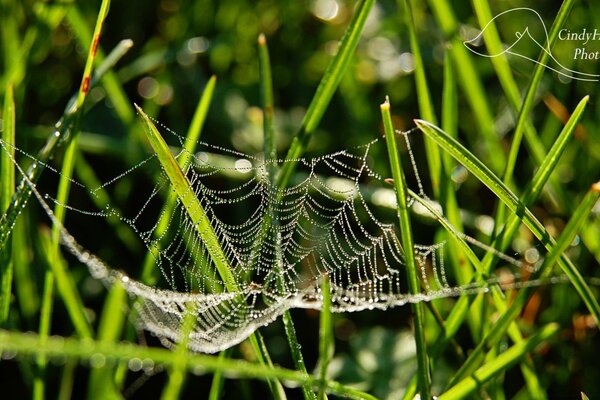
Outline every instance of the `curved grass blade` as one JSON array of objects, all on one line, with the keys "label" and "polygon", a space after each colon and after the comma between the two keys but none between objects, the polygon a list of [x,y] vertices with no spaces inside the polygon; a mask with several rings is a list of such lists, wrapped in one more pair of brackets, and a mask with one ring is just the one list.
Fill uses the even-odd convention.
[{"label": "curved grass blade", "polygon": [[169,377],[166,386],[164,387],[161,399],[166,400],[175,400],[181,397],[181,391],[185,383],[185,379],[187,371],[185,367],[185,359],[188,354],[188,347],[189,337],[196,323],[196,318],[197,310],[195,305],[192,304],[187,307],[186,313],[181,325],[181,337],[174,352],[175,356],[173,363],[169,372]]},{"label": "curved grass blade", "polygon": [[[195,153],[195,150],[202,133],[202,129],[214,94],[217,78],[213,75],[206,84],[197,106],[185,139],[184,146],[185,151],[180,156],[178,163],[180,167],[184,167],[185,165],[189,164],[191,155]],[[155,237],[161,236],[165,231],[167,227],[167,223],[175,207],[176,203],[177,195],[173,193],[169,195],[161,213],[167,217],[162,219],[155,232]],[[156,283],[158,273],[154,267],[155,260],[149,252],[144,260],[141,277],[142,282],[149,284]]]},{"label": "curved grass blade", "polygon": [[308,143],[309,138],[318,125],[329,104],[334,93],[339,85],[343,75],[347,68],[358,43],[364,26],[375,0],[362,0],[357,7],[354,15],[341,40],[337,53],[327,68],[305,115],[300,129],[295,136],[286,157],[287,162],[283,166],[278,177],[277,186],[286,187],[296,167],[294,160],[302,156]]},{"label": "curved grass blade", "polygon": [[[429,88],[425,71],[425,65],[422,58],[411,4],[411,0],[404,0],[405,6],[405,23],[408,27],[409,31],[410,45],[415,65],[414,74],[418,105],[421,116],[424,119],[436,123],[436,117],[431,94]],[[441,158],[439,148],[430,139],[426,139],[425,145],[431,183],[434,196],[438,197],[441,190],[441,177],[442,171]]]},{"label": "curved grass blade", "polygon": [[[418,269],[414,254],[414,245],[407,200],[407,191],[404,173],[401,168],[400,154],[398,150],[391,118],[389,101],[387,100],[380,106],[384,126],[390,164],[396,190],[397,210],[401,232],[401,240],[405,258],[409,289],[412,294],[419,294],[421,289],[418,274]],[[414,324],[418,369],[419,392],[422,399],[431,399],[431,376],[425,336],[425,319],[423,303],[414,303],[412,307],[415,320]]]},{"label": "curved grass blade", "polygon": [[[1,174],[0,185],[0,212],[3,212],[9,208],[11,200],[15,190],[15,169],[12,161],[15,156],[15,110],[14,87],[10,84],[6,86],[2,119],[3,123],[2,138],[2,152],[0,155],[0,170]],[[9,313],[12,288],[13,273],[12,248],[12,240],[8,239],[5,246],[0,253],[0,269],[2,273],[0,292],[0,326],[4,326],[7,322]]]},{"label": "curved grass blade", "polygon": [[322,400],[326,399],[324,382],[326,381],[327,375],[327,370],[334,351],[333,328],[331,310],[331,291],[329,278],[326,274],[321,282],[322,306],[320,316],[319,345],[319,359],[317,363],[319,372],[319,377],[321,384],[318,391],[318,399]]},{"label": "curved grass blade", "polygon": [[[448,152],[460,162],[483,183],[510,209],[516,214],[529,229],[544,245],[548,250],[552,249],[556,243],[540,222],[506,185],[496,176],[479,160],[455,139],[449,136],[439,128],[423,120],[414,120],[423,132],[433,138],[444,150]],[[600,325],[600,305],[587,284],[567,256],[562,254],[559,260],[559,264],[574,286],[589,310]]]},{"label": "curved grass blade", "polygon": [[[217,270],[224,282],[227,292],[240,292],[236,280],[230,268],[228,260],[220,245],[219,241],[209,220],[189,181],[172,155],[166,143],[149,117],[145,114],[139,106],[135,105],[146,126],[147,137],[159,160],[174,190],[194,225],[208,252]],[[256,334],[252,334],[249,339],[259,360],[266,364],[270,362],[268,354],[263,351],[259,345]],[[281,384],[277,382],[271,389],[274,396],[279,397],[282,392],[279,388]]]},{"label": "curved grass blade", "polygon": [[454,400],[467,398],[471,394],[482,387],[485,383],[513,365],[526,356],[542,343],[547,341],[558,333],[559,329],[558,324],[549,324],[544,327],[537,333],[525,341],[516,344],[498,356],[466,378],[438,397],[438,400]]},{"label": "curved grass blade", "polygon": [[[37,355],[45,354],[49,359],[56,359],[89,360],[93,357],[103,356],[107,362],[126,362],[132,359],[148,359],[153,360],[155,364],[163,364],[168,367],[173,364],[175,357],[174,351],[162,348],[142,346],[130,343],[110,343],[91,340],[83,340],[69,337],[63,338],[50,337],[43,344],[35,334],[14,332],[0,330],[0,349],[15,352],[20,356]],[[307,384],[317,389],[320,381],[312,376],[304,373],[275,366],[271,367],[240,360],[222,359],[217,356],[211,356],[199,354],[189,354],[184,360],[185,368],[189,370],[220,371],[226,372],[237,378],[252,378],[264,380],[279,379],[283,382],[293,382],[293,386]],[[374,396],[336,382],[327,380],[325,384],[327,391],[338,396],[353,399],[376,400]]]},{"label": "curved grass blade", "polygon": [[[276,184],[276,175],[278,171],[278,167],[276,163],[277,157],[277,152],[273,122],[274,110],[274,100],[270,60],[266,37],[261,33],[258,39],[258,54],[261,85],[261,91],[263,114],[263,126],[264,148],[265,160],[268,161],[267,168],[269,180],[272,184]],[[285,331],[295,368],[301,372],[307,372],[304,360],[297,337],[290,310],[286,310],[282,316]],[[316,396],[309,386],[303,386],[303,393],[305,400],[315,400]],[[281,239],[272,241],[277,244],[277,259],[281,260]],[[280,223],[276,217],[272,223],[276,224]],[[275,215],[275,210],[271,209],[269,213]]]},{"label": "curved grass blade", "polygon": [[[485,352],[497,344],[500,340],[510,325],[518,315],[527,302],[531,288],[524,288],[519,293],[511,305],[502,315],[499,320],[495,323],[486,336],[471,353],[468,358],[451,380],[448,386],[453,386],[460,380],[471,373],[483,360],[485,356]],[[600,181],[591,186],[591,187],[577,208],[561,234],[560,238],[552,248],[539,269],[532,278],[545,277],[551,273],[551,268],[559,261],[573,241],[576,235],[600,197]],[[579,274],[577,270],[575,272],[579,278],[573,278],[567,272],[567,275],[575,287],[578,279],[584,280]]]}]

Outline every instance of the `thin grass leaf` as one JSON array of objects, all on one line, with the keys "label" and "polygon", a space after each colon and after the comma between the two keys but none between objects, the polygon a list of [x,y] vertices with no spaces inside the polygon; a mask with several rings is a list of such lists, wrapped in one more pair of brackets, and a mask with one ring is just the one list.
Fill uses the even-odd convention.
[{"label": "thin grass leaf", "polygon": [[[263,115],[263,136],[265,160],[268,161],[267,168],[269,180],[272,184],[276,184],[276,175],[278,171],[278,167],[276,163],[277,157],[277,150],[273,123],[274,111],[274,100],[271,68],[268,48],[266,38],[264,34],[260,34],[258,40],[258,53]],[[301,372],[307,372],[304,360],[297,337],[290,311],[286,310],[282,316],[285,331],[295,368]],[[307,386],[303,386],[303,396],[307,400],[312,400],[316,399],[314,392]],[[277,260],[281,259],[281,240],[273,240],[277,245]],[[275,210],[270,210],[269,214],[275,213]],[[279,223],[276,217],[274,223]]]},{"label": "thin grass leaf", "polygon": [[[307,145],[309,138],[320,122],[349,64],[360,38],[364,26],[375,0],[362,0],[356,8],[355,13],[342,38],[336,54],[328,66],[304,117],[301,128],[294,137],[293,141],[286,156],[286,160],[291,161],[297,159],[302,156]],[[278,177],[277,187],[286,187],[296,167],[296,162],[286,162],[282,168]]]},{"label": "thin grass leaf", "polygon": [[198,311],[195,305],[191,304],[187,308],[184,318],[181,324],[181,336],[178,344],[174,352],[175,354],[175,358],[170,370],[168,381],[163,390],[161,398],[163,400],[175,400],[180,398],[183,387],[185,383],[186,372],[185,359],[188,354],[188,347],[189,337],[196,324],[196,316]]},{"label": "thin grass leaf", "polygon": [[[518,117],[506,167],[504,174],[505,179],[513,174],[514,168],[521,139],[527,127],[528,117],[530,115],[542,76],[546,69],[545,66],[549,60],[550,54],[545,51],[541,51],[531,80],[522,105],[520,108]],[[574,3],[574,0],[564,0],[555,19],[548,35],[548,42],[544,46],[551,49],[558,37],[558,34],[564,23]]]},{"label": "thin grass leaf", "polygon": [[[213,375],[213,381],[212,379],[208,400],[218,400],[222,397],[222,393],[225,379],[222,371],[215,371]],[[221,360],[228,359],[232,349],[228,349],[219,353],[218,358]]]},{"label": "thin grass leaf", "polygon": [[[431,94],[429,88],[425,71],[425,65],[422,58],[411,4],[411,0],[404,0],[405,8],[405,22],[409,30],[410,44],[415,66],[414,73],[417,98],[420,113],[422,118],[436,123],[436,117]],[[431,184],[433,192],[435,197],[439,197],[440,191],[442,169],[440,152],[438,147],[428,138],[425,142],[425,146]]]},{"label": "thin grass leaf", "polygon": [[235,278],[232,273],[226,256],[221,247],[217,236],[208,218],[189,181],[182,171],[178,163],[172,155],[168,146],[151,120],[138,105],[134,105],[146,126],[147,137],[171,184],[173,189],[187,212],[206,247],[214,264],[222,278],[228,291],[233,292],[239,291]]},{"label": "thin grass leaf", "polygon": [[[0,155],[0,170],[1,174],[0,185],[0,212],[3,212],[9,208],[12,197],[15,191],[15,168],[13,162],[15,155],[15,110],[14,89],[12,83],[6,86],[2,119],[2,151]],[[5,326],[8,319],[12,289],[13,274],[12,247],[12,242],[9,238],[5,246],[0,253],[0,270],[2,274],[0,285],[0,327]]]},{"label": "thin grass leaf", "polygon": [[[15,332],[0,330],[0,350],[12,351],[22,356],[45,354],[50,359],[71,359],[88,361],[93,357],[104,356],[107,362],[126,362],[132,359],[150,359],[156,364],[163,364],[167,367],[172,365],[176,356],[173,351],[163,348],[142,346],[131,343],[109,343],[92,340],[83,340],[70,337],[64,338],[49,337],[43,344],[35,334]],[[213,371],[221,371],[229,373],[241,378],[253,378],[262,380],[279,379],[283,382],[293,382],[293,386],[305,384],[317,388],[320,382],[313,376],[296,371],[278,367],[269,367],[255,363],[240,360],[222,359],[217,356],[211,356],[199,354],[190,354],[184,359],[186,370],[202,369],[208,372]],[[333,394],[343,397],[355,399],[376,400],[374,396],[336,382],[328,380],[325,384],[328,391]]]},{"label": "thin grass leaf", "polygon": [[[181,168],[189,163],[191,155],[195,153],[197,144],[201,136],[202,131],[215,90],[217,78],[214,74],[207,83],[200,98],[193,116],[192,121],[187,131],[184,146],[185,151],[181,154],[178,163]],[[161,219],[162,223],[158,225],[155,233],[155,237],[159,237],[164,234],[169,220],[176,205],[177,195],[173,193],[169,195],[161,213],[165,218]],[[155,266],[155,260],[151,253],[147,253],[143,264],[141,278],[142,282],[149,284],[155,284],[158,276]]]},{"label": "thin grass leaf", "polygon": [[[496,176],[480,161],[457,141],[449,136],[440,129],[425,121],[415,120],[420,129],[426,134],[432,137],[444,150],[448,152],[460,162],[516,214],[528,228],[544,245],[550,251],[556,243],[541,223],[505,184]],[[559,264],[563,271],[569,278],[596,321],[600,323],[600,305],[587,284],[575,267],[565,254],[561,254]]]},{"label": "thin grass leaf", "polygon": [[35,157],[38,162],[34,162],[26,171],[18,186],[9,208],[0,218],[0,251],[4,250],[5,244],[15,224],[18,217],[22,212],[32,193],[29,183],[36,184],[44,170],[43,166],[54,154],[57,148],[62,144],[71,140],[78,130],[80,119],[83,112],[83,104],[92,85],[102,77],[97,73],[93,78],[91,75],[93,63],[103,23],[107,13],[110,1],[103,1],[96,23],[95,34],[90,47],[86,61],[86,66],[78,92],[70,100],[61,118],[54,126],[55,130],[48,138],[46,142]]},{"label": "thin grass leaf", "polygon": [[[418,294],[421,290],[418,274],[418,267],[415,259],[413,238],[407,199],[408,194],[404,174],[401,168],[400,154],[398,150],[391,118],[389,101],[387,100],[380,106],[384,126],[390,164],[396,190],[397,210],[400,228],[402,246],[404,250],[409,289],[412,294]],[[425,336],[425,319],[423,303],[414,303],[412,307],[415,320],[414,324],[418,369],[419,392],[422,399],[431,399],[431,376]]]},{"label": "thin grass leaf", "polygon": [[[115,111],[119,118],[126,126],[132,124],[135,118],[135,112],[116,73],[109,69],[103,76],[102,84],[111,103],[114,107]],[[66,20],[68,21],[68,25],[73,31],[75,37],[82,46],[87,46],[92,40],[93,34],[89,29],[88,23],[81,13],[77,4],[71,4],[68,8],[66,15]],[[97,55],[98,62],[102,64],[105,60],[105,56],[101,48],[98,48]],[[133,45],[132,40],[125,40],[129,47]]]},{"label": "thin grass leaf", "polygon": [[444,34],[450,42],[449,52],[465,96],[473,112],[473,116],[477,124],[478,131],[485,140],[486,152],[489,155],[488,159],[493,171],[503,171],[506,159],[500,140],[494,129],[494,119],[489,105],[488,98],[472,60],[458,35],[458,23],[449,2],[445,0],[429,0],[430,6]]},{"label": "thin grass leaf", "polygon": [[[119,281],[115,281],[110,289],[105,302],[98,328],[97,340],[109,343],[117,341],[120,339],[126,314],[124,307],[127,297],[127,293]],[[118,397],[119,392],[115,385],[113,378],[114,373],[114,369],[106,365],[102,365],[98,368],[91,369],[88,387],[88,398],[92,399],[97,398]]]},{"label": "thin grass leaf", "polygon": [[[326,274],[323,278],[321,283],[322,305],[320,316],[319,345],[319,359],[317,365],[318,365],[320,382],[325,382],[327,377],[327,371],[329,364],[334,352],[333,327],[331,311],[331,291],[329,278]],[[319,386],[317,399],[322,400],[326,399],[324,384]]]},{"label": "thin grass leaf", "polygon": [[[40,341],[45,342],[50,332],[50,328],[51,318],[54,301],[53,302],[54,292],[54,275],[51,270],[47,270],[45,275],[40,314],[40,321],[38,329],[38,333]],[[45,355],[39,355],[36,360],[36,373],[33,384],[33,400],[41,400],[45,398],[45,393],[46,369],[47,359]]]},{"label": "thin grass leaf", "polygon": [[[236,280],[230,268],[228,260],[221,247],[218,239],[189,181],[180,168],[177,162],[170,152],[169,148],[153,123],[138,105],[134,105],[146,126],[147,137],[159,160],[175,192],[193,223],[225,285],[228,292],[240,292]],[[256,333],[251,335],[249,339],[260,362],[266,364],[270,362],[269,354],[262,352]],[[279,396],[282,392],[280,383],[269,381],[274,396]]]},{"label": "thin grass leaf", "polygon": [[560,327],[556,324],[548,324],[527,340],[513,346],[476,371],[470,376],[461,381],[456,385],[439,396],[437,400],[448,400],[463,399],[482,387],[485,383],[516,363],[541,344],[547,341],[557,334]]},{"label": "thin grass leaf", "polygon": [[[485,352],[497,344],[504,334],[510,325],[518,315],[527,302],[531,288],[524,288],[519,293],[511,305],[506,311],[492,327],[486,336],[471,353],[469,357],[449,382],[448,387],[452,387],[478,367],[485,357]],[[559,261],[573,241],[579,230],[587,218],[600,197],[600,182],[596,182],[589,190],[573,214],[555,245],[551,248],[550,252],[532,278],[545,277],[551,273],[551,268]],[[576,285],[577,280],[572,278],[567,274],[570,280]],[[577,269],[574,273],[578,274]]]}]

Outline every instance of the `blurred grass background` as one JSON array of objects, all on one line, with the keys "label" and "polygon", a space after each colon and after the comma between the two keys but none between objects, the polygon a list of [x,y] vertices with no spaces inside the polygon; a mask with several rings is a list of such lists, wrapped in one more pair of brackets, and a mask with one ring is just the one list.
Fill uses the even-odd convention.
[{"label": "blurred grass background", "polygon": [[[181,135],[186,131],[203,88],[213,73],[219,78],[202,137],[203,141],[252,154],[260,153],[263,139],[258,60],[256,41],[262,31],[268,39],[272,67],[278,154],[283,157],[353,12],[354,1],[322,0],[292,2],[227,0],[219,1],[138,0],[113,3],[99,45],[106,54],[126,37],[135,44],[100,85],[91,90],[81,127],[80,150],[100,177],[109,178],[150,154],[131,103],[140,104],[144,111]],[[8,81],[15,86],[17,146],[35,155],[60,118],[70,97],[77,91],[100,1],[54,2],[2,0],[0,6],[2,56],[0,60],[0,97],[4,98]],[[309,146],[308,154],[320,154],[366,143],[383,132],[378,106],[389,94],[396,129],[410,129],[420,114],[414,80],[415,65],[404,15],[406,8],[404,1],[378,1],[374,6],[351,65]],[[571,111],[584,95],[592,96],[578,131],[556,170],[554,175],[564,194],[558,197],[547,194],[533,209],[551,232],[560,232],[582,195],[600,176],[599,83],[566,79],[546,70],[530,118],[547,150],[565,121],[564,111]],[[335,315],[336,355],[332,363],[339,382],[358,383],[360,388],[380,397],[394,398],[417,368],[409,336],[409,309],[398,309],[386,312],[373,311],[350,315]],[[600,397],[600,369],[594,357],[600,352],[600,340],[586,309],[567,284],[544,288],[532,326],[543,321],[560,321],[564,340],[540,356],[540,380],[548,388],[549,398],[569,398],[583,389],[591,398]],[[22,215],[19,228],[29,244],[17,257],[30,269],[15,271],[15,285],[24,285],[28,299],[14,299],[8,327],[36,331],[45,269],[42,233],[47,221],[34,211]],[[418,38],[435,109],[440,116],[444,69],[450,37],[435,12],[440,2],[412,3]],[[472,77],[483,85],[501,148],[507,155],[515,120],[490,60],[469,54],[478,74]],[[469,93],[461,86],[458,99],[458,129],[460,140],[491,166],[496,163],[486,151],[489,145],[477,125],[477,112],[468,100]],[[600,225],[597,217],[572,255],[585,276],[600,276],[595,269],[600,261]],[[103,287],[90,278],[85,268],[74,263],[69,267],[95,327],[106,293]],[[292,312],[310,372],[318,355],[318,314],[304,311]],[[478,214],[493,214],[497,201],[479,182],[467,178],[458,194],[460,207]],[[1,381],[9,386],[10,398],[28,397],[33,373],[24,363],[2,362],[0,366]],[[577,0],[564,26],[572,31],[600,29],[600,6],[592,1]],[[451,2],[459,24],[452,34],[464,40],[472,38],[480,27],[469,0]],[[127,377],[124,394],[152,396],[164,383],[166,374],[147,375],[138,372]],[[600,74],[599,61],[573,60],[572,53],[582,43],[558,41],[553,53],[568,68]],[[549,27],[561,4],[553,2],[510,1],[489,1],[493,14],[515,7],[535,7]],[[280,321],[263,330],[275,362],[292,367]],[[232,398],[258,398],[269,395],[265,385],[238,379],[225,393]],[[514,177],[516,188],[524,188],[537,164],[525,145],[518,157]],[[512,56],[509,62],[520,92],[525,93],[536,65]],[[61,302],[57,302],[52,317],[52,333],[71,337],[73,329]],[[63,365],[49,367],[48,394],[70,386],[61,380]],[[76,398],[85,395],[88,370],[77,366],[72,396]],[[207,393],[211,378],[205,376],[189,379],[186,394]],[[510,398],[523,386],[519,372],[509,372],[504,383]],[[503,39],[522,29],[523,20],[506,20],[498,27]],[[437,368],[438,379],[461,365],[450,357]],[[512,244],[514,252],[521,252],[531,244],[525,232]],[[375,170],[388,170],[385,153],[375,154],[372,160]],[[435,231],[416,232],[417,241],[432,242]],[[416,144],[423,174],[427,172],[423,148]],[[472,345],[467,329],[458,341],[467,348]],[[522,50],[535,59],[539,50],[525,46]],[[586,44],[589,51],[600,51],[600,41]],[[474,228],[471,233],[486,241],[486,234]],[[451,299],[440,304],[442,310],[451,308]],[[82,174],[83,166],[78,165],[74,175]],[[63,159],[60,151],[56,165]]]}]

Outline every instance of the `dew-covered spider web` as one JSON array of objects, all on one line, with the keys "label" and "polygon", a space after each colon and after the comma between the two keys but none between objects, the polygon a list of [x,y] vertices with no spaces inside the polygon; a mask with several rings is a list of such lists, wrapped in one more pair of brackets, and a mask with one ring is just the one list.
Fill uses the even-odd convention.
[{"label": "dew-covered spider web", "polygon": [[[113,178],[108,177],[97,187],[88,187],[73,178],[71,201],[66,206],[69,214],[66,226],[60,225],[64,245],[78,260],[87,266],[93,277],[109,285],[118,280],[135,300],[139,324],[169,344],[180,340],[183,316],[193,305],[197,315],[194,329],[189,337],[189,347],[195,351],[213,353],[241,342],[258,328],[273,321],[290,308],[321,308],[321,282],[327,276],[331,287],[332,312],[344,312],[386,308],[443,297],[466,295],[486,291],[490,284],[500,284],[503,289],[541,284],[537,281],[519,280],[521,272],[529,273],[536,266],[496,251],[503,265],[512,267],[512,281],[496,275],[459,286],[446,267],[445,243],[421,244],[414,247],[420,270],[422,293],[408,294],[404,256],[395,211],[395,192],[385,181],[387,171],[377,172],[370,166],[373,149],[379,146],[379,155],[385,155],[384,141],[377,139],[364,145],[330,154],[288,161],[264,159],[205,143],[198,143],[194,155],[182,150],[176,155],[192,189],[185,197],[195,196],[201,206],[191,210],[184,206],[186,200],[177,197],[156,156],[152,156]],[[144,250],[155,284],[141,282],[141,266],[124,265],[127,261],[102,248],[102,232],[111,232],[116,223],[126,228]],[[53,222],[59,224],[51,210],[57,205],[56,196],[41,183],[36,185],[24,178]],[[297,164],[293,180],[284,188],[277,187],[268,172],[289,162]],[[411,204],[428,204],[441,215],[441,210],[425,195],[413,154],[409,151],[418,193],[411,200]],[[108,193],[117,196],[120,185],[128,185],[130,195],[124,199],[107,201],[100,209],[94,201]],[[39,168],[46,168],[45,175],[57,177],[59,171],[16,148],[18,158],[27,159]],[[457,235],[481,252],[494,250],[476,240],[455,231]],[[97,232],[94,241],[84,243],[76,234],[83,230]],[[208,229],[217,237],[220,252],[204,241]],[[80,221],[70,229],[69,220]],[[400,135],[409,146],[408,134]],[[136,184],[141,179],[149,184]]]}]

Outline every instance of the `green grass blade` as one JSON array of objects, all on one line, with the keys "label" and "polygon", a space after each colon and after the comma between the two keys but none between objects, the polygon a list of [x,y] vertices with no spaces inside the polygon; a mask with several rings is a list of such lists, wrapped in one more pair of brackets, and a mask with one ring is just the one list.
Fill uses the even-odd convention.
[{"label": "green grass blade", "polygon": [[[120,120],[127,125],[133,123],[135,117],[135,113],[133,108],[118,77],[114,71],[108,70],[103,77],[102,83],[111,102]],[[90,31],[86,20],[81,13],[77,4],[70,5],[66,14],[66,19],[70,28],[73,30],[76,38],[82,46],[86,46],[91,42],[93,35]],[[102,63],[106,59],[101,49],[98,48],[97,56],[98,62]],[[127,43],[130,47],[133,43],[129,41]]]},{"label": "green grass blade", "polygon": [[477,124],[478,131],[484,139],[489,162],[492,170],[501,171],[505,168],[506,158],[500,140],[494,129],[495,124],[486,93],[469,53],[458,36],[458,22],[448,0],[428,0],[431,8],[444,34],[450,41],[450,54],[463,92],[473,112],[473,116]]},{"label": "green grass blade", "polygon": [[171,367],[167,384],[164,388],[161,398],[163,400],[175,400],[180,398],[183,387],[185,383],[186,372],[185,359],[188,354],[188,347],[189,337],[195,326],[196,322],[197,310],[196,306],[192,304],[193,305],[188,306],[183,320],[181,326],[181,337],[175,350],[175,358]]},{"label": "green grass blade", "polygon": [[[109,343],[120,340],[123,325],[126,315],[124,307],[127,297],[127,293],[119,281],[115,281],[110,289],[105,302],[98,328],[97,340]],[[114,372],[113,368],[105,365],[101,365],[91,370],[88,387],[88,399],[98,399],[110,397],[117,398],[119,392],[116,387],[113,378]]]},{"label": "green grass blade", "polygon": [[[276,163],[277,157],[277,150],[273,123],[274,109],[274,100],[271,68],[268,48],[266,38],[264,34],[260,34],[258,40],[258,53],[261,87],[261,91],[263,114],[264,148],[265,160],[269,161],[267,168],[270,183],[275,184],[278,167]],[[282,316],[285,331],[295,368],[301,372],[307,372],[304,360],[297,337],[290,311],[286,310]],[[303,389],[303,395],[306,400],[313,400],[317,398],[314,393],[307,385]],[[277,244],[277,252],[280,253],[281,246],[277,239],[273,242]],[[282,254],[277,254],[279,260]],[[273,223],[278,223],[277,218]],[[274,209],[269,211],[274,213]]]},{"label": "green grass blade", "polygon": [[[407,191],[404,173],[401,168],[400,154],[398,150],[391,118],[389,101],[385,101],[380,107],[384,126],[389,158],[396,191],[397,209],[400,227],[401,239],[405,258],[409,289],[412,294],[420,294],[421,288],[418,276],[418,267],[415,259],[413,238],[407,201]],[[425,319],[423,303],[414,303],[412,307],[415,321],[414,326],[417,355],[419,390],[421,399],[431,399],[431,376],[425,336]]]},{"label": "green grass blade", "polygon": [[221,247],[217,236],[212,227],[208,218],[189,181],[182,171],[178,163],[172,155],[168,146],[155,126],[148,116],[136,104],[136,109],[144,122],[146,127],[147,137],[159,160],[163,169],[171,183],[173,189],[186,210],[209,253],[211,258],[223,280],[228,291],[233,292],[239,292],[236,280],[231,271],[228,260]]},{"label": "green grass blade", "polygon": [[[264,147],[265,157],[266,160],[277,160],[277,151],[273,124],[274,106],[274,99],[270,61],[266,38],[264,34],[260,34],[258,40],[258,51],[259,67],[261,86],[261,94],[263,113]],[[271,183],[275,181],[276,165],[271,162],[268,166]]]},{"label": "green grass blade", "polygon": [[[444,150],[448,152],[460,162],[475,176],[483,183],[510,209],[516,214],[529,229],[550,251],[554,247],[555,241],[540,222],[506,185],[496,176],[479,160],[463,146],[440,129],[425,121],[416,120],[417,125],[426,134],[433,138]],[[587,284],[570,260],[565,255],[561,255],[559,264],[571,281],[585,304],[596,320],[600,322],[600,305]]]},{"label": "green grass blade", "polygon": [[[329,364],[334,352],[333,327],[331,311],[331,291],[329,277],[325,275],[321,283],[322,305],[320,316],[319,345],[319,358],[318,362],[319,376],[320,381],[324,383],[327,377],[327,371]],[[317,399],[322,400],[326,399],[325,390],[325,386],[320,384]]]},{"label": "green grass blade", "polygon": [[[586,95],[579,103],[544,159],[541,164],[528,187],[522,195],[522,203],[527,207],[533,204],[540,195],[544,187],[550,178],[558,162],[577,127],[582,117],[590,97]],[[503,229],[497,237],[495,247],[502,252],[509,244],[518,229],[520,222],[518,215],[513,215],[509,219]],[[493,266],[494,258],[492,254],[487,254],[483,260],[484,269],[489,272]]]},{"label": "green grass blade", "polygon": [[[230,268],[228,260],[221,247],[218,239],[189,181],[180,168],[177,162],[170,152],[169,148],[150,118],[136,105],[137,110],[146,125],[147,137],[159,160],[175,192],[193,223],[226,287],[229,292],[239,292],[238,284]],[[261,350],[255,333],[249,337],[256,354],[260,361],[265,364],[270,361],[268,355]],[[275,383],[272,392],[277,397],[281,391],[277,388],[282,384]]]},{"label": "green grass blade", "polygon": [[[47,270],[45,275],[40,314],[40,319],[38,333],[41,342],[45,342],[50,332],[51,317],[54,301],[53,302],[54,292],[54,276],[52,272]],[[33,389],[33,400],[41,400],[45,398],[45,386],[46,376],[45,375],[47,360],[44,354],[37,357],[36,364],[36,374],[34,378]]]},{"label": "green grass blade", "polygon": [[[512,176],[516,162],[517,155],[521,140],[527,126],[528,118],[531,112],[539,85],[547,63],[551,54],[545,51],[541,51],[534,73],[527,90],[523,104],[520,109],[515,130],[514,136],[504,174],[505,178]],[[558,34],[564,23],[573,5],[574,0],[564,0],[561,6],[548,35],[548,43],[543,45],[550,50],[558,37]]]},{"label": "green grass blade", "polygon": [[[334,93],[339,85],[343,75],[350,63],[351,58],[358,43],[364,26],[375,0],[362,0],[356,8],[355,13],[342,38],[336,54],[327,68],[305,115],[300,129],[294,138],[286,157],[287,160],[293,160],[302,156],[311,135],[318,125],[329,104]],[[278,177],[277,186],[285,187],[291,177],[296,166],[296,162],[286,162],[282,168]]]},{"label": "green grass blade", "polygon": [[[208,400],[217,400],[221,399],[225,379],[222,371],[215,371],[213,375],[213,381],[212,379]],[[219,353],[219,359],[221,360],[229,358],[230,350],[232,349],[228,349]]]},{"label": "green grass blade", "polygon": [[[184,146],[185,151],[181,154],[178,163],[181,168],[189,163],[191,155],[195,153],[197,144],[201,136],[202,131],[215,90],[217,79],[213,74],[207,83],[196,107],[192,121],[186,135]],[[173,193],[169,195],[161,213],[166,217],[162,219],[163,223],[159,224],[155,232],[155,237],[159,237],[164,234],[168,222],[176,204],[177,195]],[[149,284],[155,284],[158,276],[155,266],[155,262],[151,253],[148,253],[145,258],[142,270],[141,278],[142,282]]]},{"label": "green grass blade", "polygon": [[[3,212],[9,208],[12,197],[15,191],[15,168],[13,162],[15,155],[15,110],[14,87],[10,84],[6,86],[2,119],[3,123],[2,130],[2,154],[0,154],[0,171],[1,175],[0,184],[0,212]],[[8,319],[12,289],[13,274],[12,247],[12,242],[9,238],[4,248],[0,248],[0,271],[2,272],[0,292],[0,327],[5,326]]]},{"label": "green grass blade", "polygon": [[[527,302],[530,288],[526,288],[521,290],[509,308],[504,312],[500,318],[492,327],[486,336],[471,353],[469,357],[450,381],[449,386],[453,386],[460,380],[471,373],[483,360],[485,356],[485,352],[497,344],[504,334],[510,325],[518,315]],[[552,248],[537,272],[534,274],[534,278],[541,276],[544,277],[551,273],[551,268],[558,262],[570,245],[593,208],[600,197],[600,182],[596,182],[589,190],[573,214],[571,218],[561,234],[560,238]],[[565,272],[577,290],[581,290],[578,286],[583,279],[576,269],[573,271]]]},{"label": "green grass blade", "polygon": [[[102,354],[108,362],[117,362],[148,358],[158,364],[169,366],[173,364],[175,357],[174,351],[162,348],[141,346],[131,343],[109,343],[92,340],[83,340],[71,337],[63,338],[50,337],[44,343],[34,334],[0,330],[0,350],[16,351],[19,356],[38,355],[44,354],[50,359],[74,359],[87,361]],[[264,380],[279,379],[284,382],[294,382],[293,386],[307,384],[315,388],[319,386],[319,380],[312,376],[304,373],[275,366],[271,367],[240,360],[222,359],[217,356],[212,356],[200,354],[189,354],[184,360],[185,366],[189,371],[199,367],[207,372],[214,371],[223,371],[241,378],[252,378]],[[356,389],[329,380],[325,382],[327,390],[331,393],[342,397],[356,399],[375,400],[375,397]]]},{"label": "green grass blade", "polygon": [[[420,113],[422,118],[436,124],[437,119],[425,71],[425,65],[422,58],[411,4],[411,0],[404,0],[405,6],[405,22],[409,30],[410,44],[415,65],[414,74],[417,98]],[[428,138],[425,142],[425,146],[429,170],[429,174],[433,192],[435,197],[439,196],[440,190],[442,169],[440,152],[438,147]]]},{"label": "green grass blade", "polygon": [[485,383],[513,365],[530,353],[542,343],[546,342],[559,332],[559,328],[557,324],[549,324],[544,327],[537,333],[525,341],[518,343],[499,355],[484,366],[480,368],[470,376],[461,381],[450,389],[439,396],[438,400],[454,400],[467,398],[471,394],[482,387]]}]

